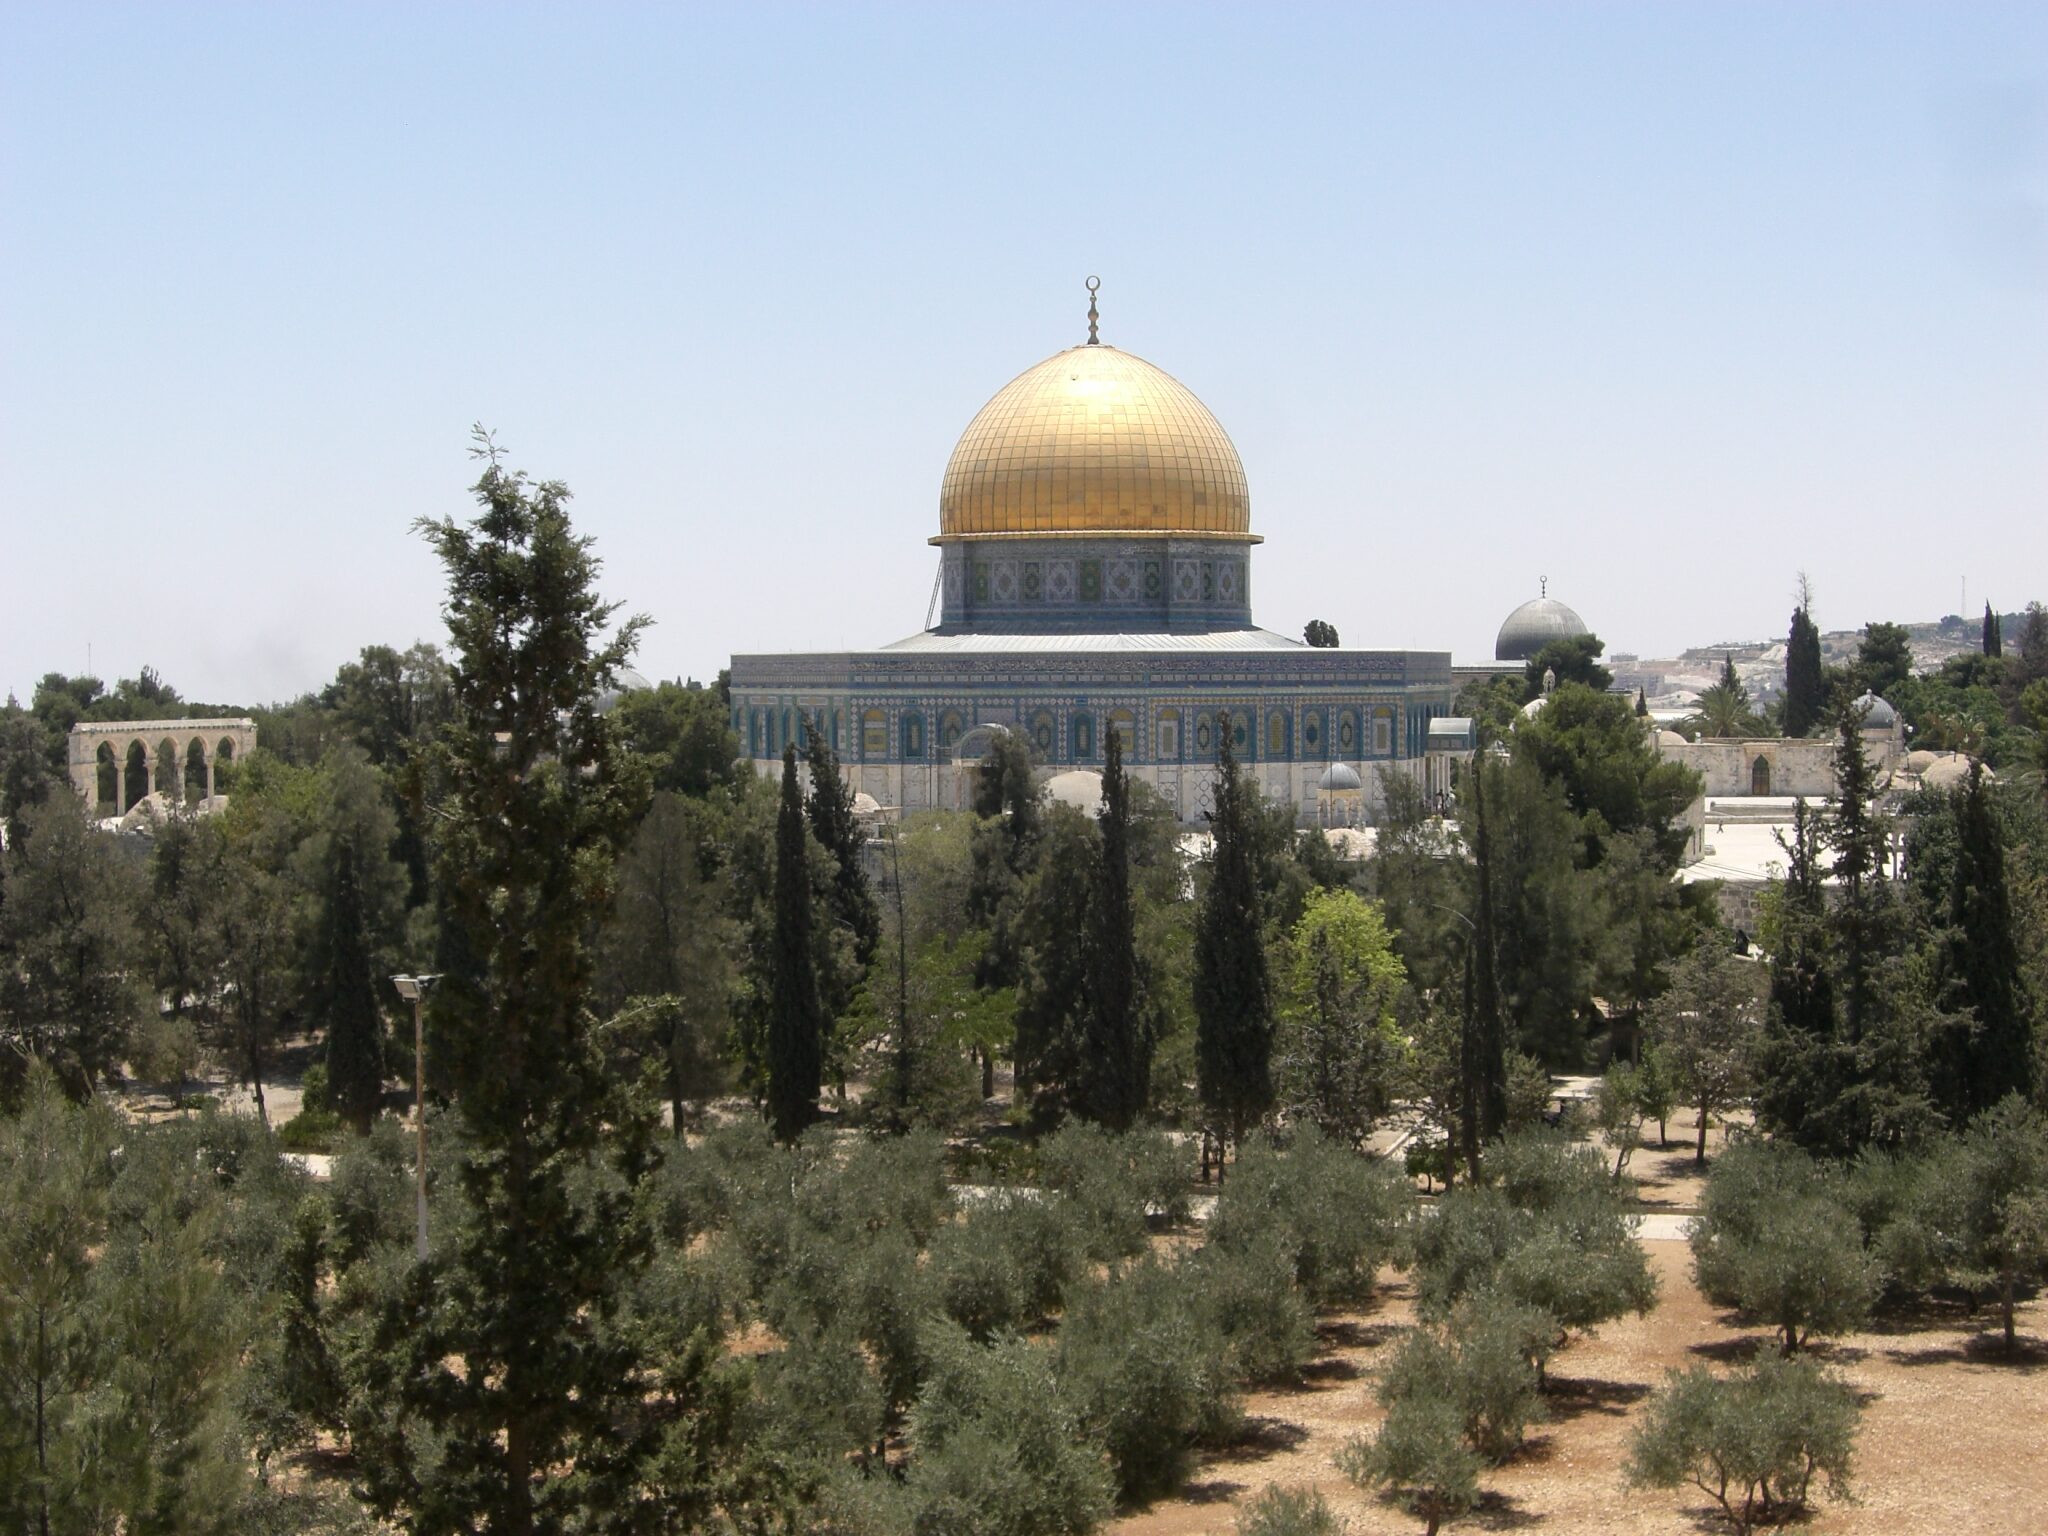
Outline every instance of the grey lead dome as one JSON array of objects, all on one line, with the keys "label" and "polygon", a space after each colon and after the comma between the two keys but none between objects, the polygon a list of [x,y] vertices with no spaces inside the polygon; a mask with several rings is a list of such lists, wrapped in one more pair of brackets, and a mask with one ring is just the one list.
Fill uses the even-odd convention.
[{"label": "grey lead dome", "polygon": [[1510,614],[1498,632],[1495,653],[1496,661],[1527,661],[1552,641],[1585,635],[1591,632],[1578,614],[1563,602],[1545,596],[1523,603]]}]

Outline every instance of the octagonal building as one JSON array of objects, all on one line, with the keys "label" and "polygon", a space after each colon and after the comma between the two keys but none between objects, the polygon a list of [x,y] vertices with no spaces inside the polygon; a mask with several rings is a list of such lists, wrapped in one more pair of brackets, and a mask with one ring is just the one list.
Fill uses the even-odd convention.
[{"label": "octagonal building", "polygon": [[1429,721],[1452,708],[1448,652],[1312,647],[1253,624],[1248,477],[1226,430],[1191,391],[1153,363],[1098,341],[1092,302],[1089,341],[1050,356],[1008,382],[967,423],[940,480],[940,619],[934,627],[871,651],[734,656],[731,667],[732,722],[745,754],[762,772],[777,772],[783,747],[815,725],[828,731],[853,787],[905,812],[970,804],[973,772],[994,727],[1022,733],[1047,769],[1100,768],[1105,733],[1118,731],[1131,775],[1152,784],[1192,824],[1208,809],[1220,731],[1269,797],[1287,801],[1305,824],[1317,816],[1317,786],[1332,762],[1355,765],[1369,797],[1378,797],[1380,767],[1420,775]]}]

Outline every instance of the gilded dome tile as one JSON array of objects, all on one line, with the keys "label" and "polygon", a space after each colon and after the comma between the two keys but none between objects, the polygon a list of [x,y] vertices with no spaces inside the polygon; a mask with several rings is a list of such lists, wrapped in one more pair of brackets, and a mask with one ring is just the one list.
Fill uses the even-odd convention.
[{"label": "gilded dome tile", "polygon": [[1109,346],[1088,343],[1056,354],[1016,377],[983,407],[959,439],[942,481],[940,539],[1046,534],[1188,535],[1251,540],[1248,491],[1241,461],[1220,423],[1185,386],[1147,361]]}]

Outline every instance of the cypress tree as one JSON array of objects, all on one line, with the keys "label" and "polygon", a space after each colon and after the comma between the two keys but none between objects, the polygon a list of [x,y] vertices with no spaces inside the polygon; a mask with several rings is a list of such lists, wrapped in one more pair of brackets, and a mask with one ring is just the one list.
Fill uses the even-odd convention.
[{"label": "cypress tree", "polygon": [[1987,602],[1982,623],[1982,653],[1987,657],[2002,657],[2002,630],[2000,618]]},{"label": "cypress tree", "polygon": [[1506,1119],[1506,1049],[1500,1002],[1499,969],[1502,944],[1496,897],[1496,852],[1494,832],[1487,806],[1489,773],[1497,790],[1508,777],[1505,768],[1481,754],[1470,776],[1474,851],[1475,909],[1465,964],[1465,1016],[1460,1055],[1465,1151],[1469,1178],[1478,1178],[1480,1145],[1504,1132]]},{"label": "cypress tree", "polygon": [[1825,835],[1834,855],[1831,871],[1841,887],[1831,925],[1838,945],[1843,1029],[1849,1044],[1859,1043],[1875,1024],[1878,1009],[1877,976],[1894,924],[1894,904],[1886,880],[1889,848],[1886,826],[1876,807],[1876,773],[1861,740],[1862,712],[1850,708],[1839,714],[1834,758],[1836,796],[1825,823]]},{"label": "cypress tree", "polygon": [[1151,1040],[1143,1015],[1130,876],[1130,821],[1129,780],[1122,764],[1121,734],[1112,728],[1106,737],[1100,846],[1088,932],[1088,971],[1087,1032],[1075,1097],[1076,1112],[1115,1130],[1129,1129],[1143,1111],[1149,1084]]},{"label": "cypress tree", "polygon": [[1957,857],[1951,883],[1951,921],[1945,956],[1958,1007],[1971,1027],[1949,1033],[1953,1045],[1941,1067],[1941,1098],[1952,1123],[1958,1125],[2012,1093],[2026,1094],[2032,1085],[2032,1040],[2023,1004],[2023,986],[2006,877],[2003,838],[1979,764],[1973,761],[1968,783],[1957,795]]},{"label": "cypress tree", "polygon": [[595,700],[630,655],[644,619],[619,622],[594,590],[599,564],[566,515],[567,488],[504,470],[488,437],[479,433],[478,517],[419,523],[449,579],[445,611],[454,647],[455,714],[436,749],[444,799],[437,836],[443,979],[432,1000],[429,1083],[450,1098],[460,1125],[453,1175],[439,1186],[433,1255],[394,1286],[357,1365],[372,1405],[351,1423],[354,1453],[373,1504],[416,1533],[471,1531],[511,1535],[600,1524],[630,1503],[636,1415],[646,1395],[632,1342],[607,1324],[652,1254],[636,1188],[650,1166],[654,1118],[611,1074],[589,1024],[592,916],[608,908],[612,865],[647,797],[646,771],[623,748]]},{"label": "cypress tree", "polygon": [[[874,959],[880,940],[880,912],[862,862],[863,836],[854,811],[854,792],[839,772],[839,763],[825,730],[814,719],[807,731],[806,756],[812,784],[806,809],[812,836],[834,857],[834,875],[826,899],[832,918],[852,935],[859,974],[865,972]],[[842,1006],[846,997],[833,999]]]},{"label": "cypress tree", "polygon": [[383,1023],[374,988],[360,881],[352,849],[338,849],[332,872],[326,915],[332,931],[324,952],[327,964],[320,979],[326,1002],[326,1065],[329,1090],[336,1108],[359,1135],[367,1135],[382,1095],[384,1074]]},{"label": "cypress tree", "polygon": [[1825,685],[1818,631],[1804,602],[1792,614],[1787,646],[1784,727],[1787,737],[1807,737],[1820,720],[1825,700]]},{"label": "cypress tree", "polygon": [[967,895],[968,917],[989,931],[989,941],[976,968],[976,984],[991,991],[1021,983],[1022,947],[1017,928],[1019,902],[1027,879],[1037,865],[1045,813],[1032,779],[1032,761],[1022,736],[1005,730],[996,732],[974,778],[974,812],[983,822],[972,837],[973,872]]},{"label": "cypress tree", "polygon": [[357,750],[348,749],[331,755],[323,765],[327,792],[322,825],[301,849],[301,878],[313,891],[306,1004],[311,1020],[325,1031],[325,1056],[329,1089],[335,1107],[359,1134],[367,1134],[382,1097],[385,1071],[385,1027],[380,1001],[383,984],[376,953],[398,928],[406,873],[389,852],[400,835],[397,818],[385,801],[381,778]]},{"label": "cypress tree", "polygon": [[1045,820],[1032,874],[1022,886],[1012,929],[1019,956],[1013,1051],[1019,1102],[1028,1100],[1035,1125],[1049,1126],[1070,1112],[1090,1114],[1083,1102],[1092,1040],[1093,907],[1099,882],[1100,834],[1079,811],[1055,805]]},{"label": "cypress tree", "polygon": [[768,1006],[768,1111],[777,1138],[794,1141],[815,1118],[822,1076],[823,1022],[812,936],[812,893],[808,857],[809,842],[794,744],[785,745],[783,779],[777,824],[772,946]]},{"label": "cypress tree", "polygon": [[1231,747],[1229,719],[1218,720],[1218,777],[1209,818],[1215,842],[1211,876],[1196,920],[1193,997],[1197,1018],[1196,1043],[1199,1097],[1211,1128],[1222,1143],[1240,1142],[1270,1110],[1275,1099],[1270,1065],[1273,1025],[1257,867],[1258,790],[1240,775]]},{"label": "cypress tree", "polygon": [[1853,1076],[1853,1059],[1837,1044],[1833,979],[1825,952],[1827,907],[1819,823],[1802,800],[1794,803],[1791,839],[1784,843],[1787,873],[1777,889],[1779,931],[1772,960],[1756,1101],[1759,1122],[1810,1150],[1834,1150],[1840,1140],[1831,1113]]}]

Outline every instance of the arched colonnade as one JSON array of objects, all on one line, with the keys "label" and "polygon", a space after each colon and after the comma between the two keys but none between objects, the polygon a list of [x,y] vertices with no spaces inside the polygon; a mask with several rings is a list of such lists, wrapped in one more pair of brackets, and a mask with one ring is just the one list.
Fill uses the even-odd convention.
[{"label": "arched colonnade", "polygon": [[69,732],[68,769],[73,787],[88,807],[110,806],[113,815],[122,815],[147,795],[162,791],[170,800],[189,803],[220,794],[225,770],[256,747],[256,727],[252,718],[234,718],[79,723]]}]

